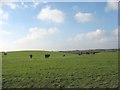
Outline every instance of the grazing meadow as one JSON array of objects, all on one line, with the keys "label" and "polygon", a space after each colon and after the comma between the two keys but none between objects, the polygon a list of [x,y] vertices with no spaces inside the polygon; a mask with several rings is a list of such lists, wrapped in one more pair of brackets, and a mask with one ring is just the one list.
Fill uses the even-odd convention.
[{"label": "grazing meadow", "polygon": [[[15,51],[13,52],[7,52],[7,55],[2,55],[2,87],[5,88],[98,88],[96,87],[103,88],[114,88],[118,87],[118,52],[105,52],[97,53],[93,55],[92,54],[88,55],[85,54],[81,55],[68,53],[49,51]],[[50,56],[49,58],[45,58],[45,54],[47,53],[51,55]],[[31,53],[33,57],[31,59],[29,56]],[[66,54],[65,55],[65,56],[62,55]]]}]

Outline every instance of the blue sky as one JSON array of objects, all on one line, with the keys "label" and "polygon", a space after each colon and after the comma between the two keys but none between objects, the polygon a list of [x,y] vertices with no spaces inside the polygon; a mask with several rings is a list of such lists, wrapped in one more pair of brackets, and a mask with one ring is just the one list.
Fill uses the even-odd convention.
[{"label": "blue sky", "polygon": [[36,2],[22,2],[24,3],[18,2],[6,2],[8,3],[3,3],[0,7],[0,17],[2,17],[0,20],[0,51],[17,50],[27,50],[31,49],[44,50],[63,50],[84,49],[88,49],[107,48],[117,48],[118,46],[118,17],[117,2],[45,2],[47,3],[40,2],[34,3]]}]

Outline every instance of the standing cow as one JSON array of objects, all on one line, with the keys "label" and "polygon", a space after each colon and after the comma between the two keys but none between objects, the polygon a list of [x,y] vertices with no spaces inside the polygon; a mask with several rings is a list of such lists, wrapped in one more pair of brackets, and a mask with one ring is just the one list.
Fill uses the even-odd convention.
[{"label": "standing cow", "polygon": [[95,54],[95,52],[92,52],[92,54]]},{"label": "standing cow", "polygon": [[50,54],[45,54],[45,58],[49,58],[50,56]]},{"label": "standing cow", "polygon": [[85,53],[88,55],[91,53],[87,52]]},{"label": "standing cow", "polygon": [[7,55],[7,52],[4,52],[4,55]]},{"label": "standing cow", "polygon": [[63,54],[63,57],[65,57],[65,54]]},{"label": "standing cow", "polygon": [[34,56],[30,55],[28,56],[31,58]]}]

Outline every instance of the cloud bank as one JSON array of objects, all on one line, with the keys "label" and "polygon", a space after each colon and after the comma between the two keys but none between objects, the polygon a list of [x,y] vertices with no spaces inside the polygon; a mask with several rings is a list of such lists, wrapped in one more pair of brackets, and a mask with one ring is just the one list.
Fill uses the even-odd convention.
[{"label": "cloud bank", "polygon": [[105,11],[117,11],[118,9],[118,2],[115,2],[115,0],[107,0],[107,6],[105,7]]},{"label": "cloud bank", "polygon": [[27,43],[29,41],[33,41],[39,39],[39,40],[48,38],[49,37],[55,34],[56,33],[60,32],[59,31],[56,27],[47,29],[43,28],[33,27],[34,28],[30,28],[28,34],[23,38],[16,41],[16,43],[20,44],[21,43]]},{"label": "cloud bank", "polygon": [[76,13],[74,17],[79,23],[83,23],[92,21],[93,19],[93,14],[89,13],[85,13],[80,12]]},{"label": "cloud bank", "polygon": [[93,48],[107,48],[109,44],[109,48],[117,47],[116,48],[118,47],[118,34],[117,36],[118,32],[118,28],[117,28],[111,32],[106,32],[106,30],[98,29],[94,31],[88,32],[89,33],[78,34],[74,36],[69,39],[70,41],[71,42],[72,42],[77,45],[76,48],[80,48],[80,47],[88,49]]},{"label": "cloud bank", "polygon": [[65,14],[61,11],[57,9],[52,9],[49,7],[45,7],[47,8],[43,8],[39,13],[37,17],[39,20],[46,21],[50,21],[56,23],[60,23],[64,22],[65,16]]}]

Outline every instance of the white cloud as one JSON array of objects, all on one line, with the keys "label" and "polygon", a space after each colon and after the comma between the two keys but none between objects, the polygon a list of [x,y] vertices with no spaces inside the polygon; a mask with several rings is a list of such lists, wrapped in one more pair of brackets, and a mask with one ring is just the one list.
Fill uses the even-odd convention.
[{"label": "white cloud", "polygon": [[115,2],[115,0],[107,0],[107,6],[105,7],[105,11],[111,11],[114,10],[112,11],[118,10],[118,2]]},{"label": "white cloud", "polygon": [[118,46],[118,36],[116,35],[117,33],[117,29],[115,30],[112,31],[114,32],[108,32],[104,30],[99,29],[95,30],[96,31],[80,34],[78,34],[68,40],[76,45],[74,45],[71,47],[85,49],[100,48],[117,48]]},{"label": "white cloud", "polygon": [[7,12],[3,12],[5,11],[1,8],[0,9],[0,17],[3,19],[8,19],[9,14]]},{"label": "white cloud", "polygon": [[119,38],[120,38],[120,32],[119,27],[117,28],[114,30],[113,29],[113,33],[114,37]]},{"label": "white cloud", "polygon": [[113,30],[114,35],[118,36],[118,31],[119,33],[120,35],[120,32],[118,30],[118,28],[114,29],[116,30]]},{"label": "white cloud", "polygon": [[7,20],[9,16],[10,15],[6,12],[1,8],[0,9],[0,25],[5,24],[6,24],[6,20]]},{"label": "white cloud", "polygon": [[104,30],[98,29],[96,30],[95,31],[81,34],[78,34],[73,37],[69,39],[69,43],[70,42],[74,43],[71,47],[75,49],[97,49],[100,48],[98,49],[103,48],[117,48],[118,46],[118,36],[117,36],[113,33],[114,31],[113,29],[113,32],[108,32]]},{"label": "white cloud", "polygon": [[4,30],[3,28],[3,24],[8,24],[6,22],[7,18],[8,20],[9,14],[2,9],[2,6],[0,9],[0,39],[2,39],[2,37],[3,37],[10,34],[10,32]]},{"label": "white cloud", "polygon": [[106,32],[103,30],[97,29],[96,31],[85,33],[87,34],[77,34],[73,39],[74,41],[78,41],[89,40],[98,40],[102,38],[106,35]]},{"label": "white cloud", "polygon": [[24,2],[22,0],[21,5],[24,6]]},{"label": "white cloud", "polygon": [[25,43],[25,42],[33,40],[33,41],[39,39],[44,39],[60,31],[56,28],[51,28],[47,29],[34,27],[35,28],[30,28],[29,31],[29,33],[23,38],[17,41],[16,43]]},{"label": "white cloud", "polygon": [[39,2],[33,2],[33,5],[31,5],[35,8],[41,3]]},{"label": "white cloud", "polygon": [[2,5],[0,6],[6,5],[10,7],[12,9],[17,9],[15,8],[19,6],[12,0],[4,0],[3,2],[2,0]]},{"label": "white cloud", "polygon": [[16,0],[2,0],[2,5],[0,6],[6,5],[10,7],[12,9],[16,9],[18,7],[18,3],[17,5]]},{"label": "white cloud", "polygon": [[26,4],[24,4],[26,3],[22,1],[21,3],[21,7],[26,8],[28,8],[30,6]]},{"label": "white cloud", "polygon": [[11,33],[9,32],[4,30],[2,26],[0,26],[0,39],[1,39],[5,36],[7,36]]},{"label": "white cloud", "polygon": [[115,35],[116,31],[115,30],[115,34],[113,29],[113,32],[108,32],[104,30],[98,29],[96,30],[95,31],[81,34],[78,34],[73,37],[69,39],[69,46],[72,46],[69,48],[78,49],[94,49],[98,48],[96,49],[101,48],[117,48],[118,46],[118,36]]},{"label": "white cloud", "polygon": [[16,8],[18,5],[13,2],[9,2],[5,4],[7,5],[12,9],[16,9]]},{"label": "white cloud", "polygon": [[[45,29],[41,28],[33,27],[35,28],[30,28],[28,34],[24,37],[23,38],[18,40],[14,43],[13,42],[13,41],[6,42],[2,47],[2,49],[0,46],[0,50],[22,50],[26,49],[30,50],[34,49],[39,50],[71,50],[75,49],[73,50],[82,49],[92,49],[109,48],[117,48],[118,46],[118,41],[117,37],[113,32],[115,31],[109,32],[108,32],[104,30],[98,29],[94,31],[86,33],[80,34],[79,34],[75,35],[69,42],[66,38],[61,37],[61,41],[57,36],[56,38],[51,40],[51,37],[56,34],[59,30],[56,28]],[[77,40],[76,37],[77,35],[78,35]],[[9,40],[9,38],[8,38],[5,40]],[[1,42],[0,45],[2,44]],[[77,41],[75,41],[76,39]],[[9,47],[8,45],[9,43]]]},{"label": "white cloud", "polygon": [[6,35],[9,35],[10,33],[10,32],[2,30],[0,30],[0,37],[2,37]]},{"label": "white cloud", "polygon": [[49,2],[45,1],[41,1],[43,0],[39,1],[41,0],[36,0],[34,1],[33,2],[33,3],[32,7],[35,8],[42,3],[46,4],[47,3]]},{"label": "white cloud", "polygon": [[89,13],[85,13],[79,12],[75,14],[74,18],[80,23],[89,22],[93,20],[93,14]]},{"label": "white cloud", "polygon": [[56,9],[52,9],[49,7],[45,7],[47,8],[43,8],[40,12],[37,17],[39,20],[44,20],[42,21],[46,20],[44,21],[49,21],[57,23],[62,23],[63,22],[65,18],[65,14],[61,11]]}]

